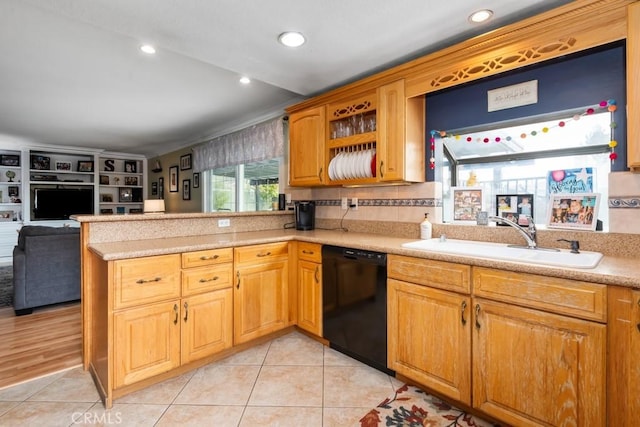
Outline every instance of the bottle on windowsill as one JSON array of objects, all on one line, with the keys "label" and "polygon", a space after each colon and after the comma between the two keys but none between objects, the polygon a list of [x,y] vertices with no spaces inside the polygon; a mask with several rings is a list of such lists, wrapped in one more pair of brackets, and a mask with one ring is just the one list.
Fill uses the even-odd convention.
[{"label": "bottle on windowsill", "polygon": [[429,213],[425,213],[425,217],[423,222],[420,225],[420,238],[425,240],[433,238],[432,237],[432,225],[428,218]]}]

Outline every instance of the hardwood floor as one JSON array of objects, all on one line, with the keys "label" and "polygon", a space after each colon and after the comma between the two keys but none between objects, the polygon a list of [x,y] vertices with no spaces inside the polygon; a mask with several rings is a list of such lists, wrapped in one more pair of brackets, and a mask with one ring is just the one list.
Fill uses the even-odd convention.
[{"label": "hardwood floor", "polygon": [[34,310],[33,314],[16,317],[11,307],[0,309],[0,388],[2,388],[65,369],[81,365],[82,359],[81,320],[81,306],[78,302]]}]

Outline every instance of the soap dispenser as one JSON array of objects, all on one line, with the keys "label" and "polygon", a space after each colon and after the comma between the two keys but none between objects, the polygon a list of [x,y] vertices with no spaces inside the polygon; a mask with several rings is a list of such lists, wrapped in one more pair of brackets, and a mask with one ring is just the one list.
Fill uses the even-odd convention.
[{"label": "soap dispenser", "polygon": [[425,213],[425,217],[423,222],[420,225],[420,238],[425,240],[433,238],[432,237],[432,225],[428,218],[429,213]]}]

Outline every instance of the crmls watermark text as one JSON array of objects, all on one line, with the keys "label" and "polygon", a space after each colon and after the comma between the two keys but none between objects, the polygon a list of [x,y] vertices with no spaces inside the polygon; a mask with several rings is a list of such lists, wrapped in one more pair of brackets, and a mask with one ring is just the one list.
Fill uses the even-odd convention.
[{"label": "crmls watermark text", "polygon": [[88,413],[83,413],[77,412],[72,414],[72,425],[115,425],[122,424],[122,414],[119,412]]}]

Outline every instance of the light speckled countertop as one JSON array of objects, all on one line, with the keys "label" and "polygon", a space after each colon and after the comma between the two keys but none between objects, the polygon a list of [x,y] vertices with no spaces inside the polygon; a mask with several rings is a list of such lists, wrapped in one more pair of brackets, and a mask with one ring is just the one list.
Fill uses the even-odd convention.
[{"label": "light speckled countertop", "polygon": [[312,231],[272,230],[166,238],[89,244],[89,249],[105,260],[114,260],[177,253],[219,248],[241,246],[292,240],[296,240],[390,253],[451,262],[557,277],[640,289],[640,261],[635,258],[626,258],[605,256],[595,269],[576,269],[488,259],[475,257],[459,256],[403,248],[401,244],[416,240],[372,234],[317,229]]}]

